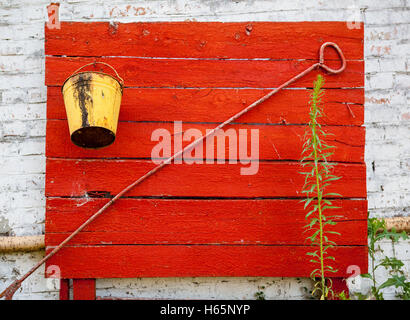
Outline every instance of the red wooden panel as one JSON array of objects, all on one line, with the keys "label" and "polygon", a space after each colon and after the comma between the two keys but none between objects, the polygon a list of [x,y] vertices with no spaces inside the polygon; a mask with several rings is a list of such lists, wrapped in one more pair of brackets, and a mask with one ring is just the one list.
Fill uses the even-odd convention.
[{"label": "red wooden panel", "polygon": [[73,300],[95,300],[96,296],[96,294],[95,279],[73,279]]},{"label": "red wooden panel", "polygon": [[[230,58],[308,59],[316,59],[319,45],[324,42],[329,41],[337,42],[345,53],[347,59],[363,59],[363,27],[356,29],[348,29],[346,22],[240,22],[236,23],[208,22],[171,22],[149,23],[132,23],[111,25],[107,22],[94,22],[90,23],[76,22],[61,22],[61,29],[53,29],[45,28],[45,54],[50,55],[91,56],[126,56],[149,57]],[[337,55],[329,52],[329,57],[335,59]]]},{"label": "red wooden panel", "polygon": [[[175,200],[159,199],[121,199],[111,210],[91,224],[81,233],[70,241],[70,245],[89,244],[210,244],[214,243],[227,244],[272,244],[303,245],[309,232],[304,232],[306,223],[304,205],[298,200]],[[54,198],[47,200],[46,239],[46,246],[57,245],[62,241],[84,221],[106,203],[109,199],[70,199]],[[331,215],[341,215],[334,230],[340,232],[342,236],[335,235],[331,237],[338,245],[365,245],[367,241],[366,233],[361,231],[366,229],[367,219],[366,200],[338,200],[333,203],[341,208],[332,210]]]},{"label": "red wooden panel", "polygon": [[[60,158],[141,158],[150,159],[153,148],[160,142],[151,140],[152,134],[155,130],[163,129],[168,130],[171,142],[170,146],[174,146],[174,139],[180,139],[184,147],[194,140],[192,137],[189,141],[182,141],[183,137],[179,129],[174,129],[174,123],[140,123],[120,122],[117,131],[117,137],[115,143],[106,148],[95,150],[86,149],[76,146],[71,142],[67,122],[60,120],[48,120],[47,125],[47,138],[46,153],[47,157]],[[217,148],[221,148],[216,136],[215,139],[213,156],[207,156],[206,152],[207,144],[197,147],[202,149],[202,157],[195,157],[196,153],[186,152],[186,158],[213,159],[219,158],[232,159],[239,159],[239,150],[244,147],[239,141],[239,130],[247,130],[247,157],[251,156],[256,160],[299,160],[303,149],[304,137],[306,126],[289,125],[285,126],[249,125],[229,125],[223,131],[235,129],[233,137],[237,139],[235,143],[237,150],[233,156],[229,155],[230,142],[225,137],[225,154],[218,154]],[[335,146],[334,155],[328,160],[347,162],[362,162],[364,157],[365,131],[363,127],[353,127],[335,126],[326,128],[326,132],[330,134],[327,140],[329,144]],[[206,130],[212,130],[216,124],[198,124],[184,123],[182,127],[183,132],[192,129],[200,130],[204,137]],[[259,130],[259,152],[251,155],[251,130]],[[164,159],[168,156],[161,155]]]},{"label": "red wooden panel", "polygon": [[[284,162],[260,162],[258,173],[254,175],[240,175],[241,164],[173,164],[166,167],[135,188],[129,191],[128,196],[167,196],[190,197],[302,197],[301,192],[305,177],[299,173],[302,169],[298,162]],[[84,196],[87,191],[103,191],[116,194],[155,166],[151,161],[135,160],[63,160],[47,159],[46,196]],[[333,183],[329,188],[328,192],[336,192],[341,194],[345,197],[366,197],[365,164],[348,164],[340,163],[334,169],[334,174],[343,178]]]},{"label": "red wooden panel", "polygon": [[[181,89],[125,88],[121,104],[120,121],[179,121],[202,122],[222,122],[263,96],[269,90],[255,89]],[[255,109],[236,120],[237,123],[299,124],[305,124],[309,122],[309,107],[310,91],[302,89],[300,90],[284,90],[276,94]],[[364,89],[327,89],[323,99],[323,112],[326,116],[319,119],[321,123],[329,125],[362,125],[364,113]],[[60,87],[48,87],[47,94],[47,119],[67,119]],[[212,112],[208,111],[212,108]]]},{"label": "red wooden panel", "polygon": [[[308,277],[313,269],[317,266],[309,262],[310,257],[305,254],[313,249],[309,246],[268,246],[202,245],[118,245],[110,246],[65,247],[48,261],[49,265],[58,265],[61,269],[62,278],[88,278],[92,277],[100,278],[157,277],[172,277],[241,276],[296,277]],[[329,253],[335,257],[334,267],[339,271],[328,275],[334,277],[347,277],[346,270],[349,265],[357,265],[362,270],[367,270],[367,246],[346,246],[329,250]]]},{"label": "red wooden panel", "polygon": [[[304,70],[311,65],[313,61],[285,60],[276,61],[256,60],[207,60],[165,59],[115,58],[98,58],[98,60],[112,65],[125,80],[125,87],[214,87],[233,88],[241,87],[264,88],[277,87],[283,83]],[[75,70],[84,65],[95,61],[96,59],[90,58],[46,57],[45,83],[49,86],[60,86]],[[364,61],[349,61],[345,71],[337,75],[326,77],[325,88],[364,87]],[[311,87],[319,71],[314,71],[294,83],[291,87]],[[97,70],[105,70],[108,68],[98,66]]]},{"label": "red wooden panel", "polygon": [[[348,30],[345,22],[252,23],[138,23],[110,25],[106,23],[63,23],[60,30],[46,29],[46,55],[56,55],[46,57],[46,82],[48,86],[46,194],[47,198],[46,237],[47,246],[56,245],[108,200],[88,198],[98,190],[108,198],[154,167],[153,162],[134,158],[150,158],[154,143],[150,141],[152,130],[165,127],[172,133],[173,120],[185,121],[184,128],[210,129],[267,93],[267,88],[276,87],[317,61],[319,47],[325,41],[335,41],[348,58],[347,70],[339,75],[326,76],[325,118],[321,119],[327,130],[335,134],[330,143],[338,147],[333,160],[340,161],[333,172],[343,178],[333,183],[327,192],[339,192],[346,198],[362,198],[358,200],[334,200],[342,208],[331,213],[341,215],[335,230],[340,231],[343,236],[334,238],[338,244],[334,254],[339,272],[330,276],[346,277],[346,266],[356,264],[363,270],[367,270],[366,227],[366,181],[363,160],[364,142],[363,115],[364,92],[363,29]],[[257,175],[242,176],[240,170],[250,164],[175,164],[168,166],[128,193],[129,197],[150,197],[155,199],[123,198],[72,240],[70,244],[48,262],[61,266],[63,278],[75,278],[74,299],[83,294],[91,299],[95,299],[95,282],[82,282],[77,278],[116,277],[212,276],[308,276],[314,267],[305,253],[313,249],[303,243],[307,234],[302,233],[305,212],[300,202],[303,179],[299,172],[303,170],[297,161],[300,157],[301,140],[308,118],[309,90],[316,76],[317,72],[297,81],[291,89],[282,91],[242,118],[232,128],[258,128],[260,132],[260,158],[268,161],[260,162]],[[93,61],[104,61],[113,65],[124,78],[126,86],[122,102],[117,141],[110,147],[95,151],[81,149],[70,144],[65,112],[60,91],[62,82],[78,67]],[[325,62],[334,67],[339,64],[335,51],[328,49]],[[187,199],[166,199],[166,197],[182,197]]]}]

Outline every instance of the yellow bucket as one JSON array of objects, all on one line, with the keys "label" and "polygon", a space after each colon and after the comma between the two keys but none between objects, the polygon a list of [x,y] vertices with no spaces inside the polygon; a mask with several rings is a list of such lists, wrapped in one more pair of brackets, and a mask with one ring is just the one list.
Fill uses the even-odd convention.
[{"label": "yellow bucket", "polygon": [[[80,147],[96,149],[108,146],[113,143],[115,139],[122,95],[123,84],[123,80],[113,67],[103,62],[95,62],[83,66],[77,70],[69,77],[65,81],[62,88],[62,92],[67,116],[71,140],[76,145]],[[106,73],[93,71],[77,72],[85,67],[97,63],[109,66],[115,73],[118,79]]]}]

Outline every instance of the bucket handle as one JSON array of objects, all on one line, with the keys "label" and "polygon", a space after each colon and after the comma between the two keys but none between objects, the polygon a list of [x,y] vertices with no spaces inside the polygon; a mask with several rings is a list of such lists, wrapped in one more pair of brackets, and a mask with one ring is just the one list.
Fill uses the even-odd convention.
[{"label": "bucket handle", "polygon": [[107,66],[111,68],[115,73],[118,79],[119,77],[121,86],[123,86],[124,82],[124,81],[119,75],[115,68],[108,64],[109,63],[95,61],[95,62],[90,63],[86,64],[79,68],[75,71],[73,72],[69,78],[75,75],[79,71],[84,68],[88,66],[97,64],[102,64]]}]

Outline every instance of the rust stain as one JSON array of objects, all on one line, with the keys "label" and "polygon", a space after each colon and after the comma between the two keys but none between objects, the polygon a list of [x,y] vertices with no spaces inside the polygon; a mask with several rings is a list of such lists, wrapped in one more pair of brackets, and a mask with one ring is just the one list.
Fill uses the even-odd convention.
[{"label": "rust stain", "polygon": [[91,102],[92,104],[92,98],[89,93],[90,91],[90,80],[92,79],[92,75],[90,74],[79,74],[78,76],[78,80],[74,85],[74,97],[78,100],[78,104],[80,108],[81,112],[82,122],[82,127],[87,127],[89,126],[88,117],[88,111],[86,106],[87,102]]}]

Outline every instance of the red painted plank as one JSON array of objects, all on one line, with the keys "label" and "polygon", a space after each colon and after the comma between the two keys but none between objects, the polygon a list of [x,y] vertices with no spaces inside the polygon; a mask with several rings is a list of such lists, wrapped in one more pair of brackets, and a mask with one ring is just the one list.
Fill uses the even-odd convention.
[{"label": "red painted plank", "polygon": [[61,300],[69,300],[69,280],[67,279],[60,279],[60,283],[59,298]]},{"label": "red painted plank", "polygon": [[[83,232],[70,241],[70,245],[99,244],[226,244],[272,244],[303,245],[310,232],[303,228],[306,224],[304,205],[298,200],[176,200],[154,199],[121,199],[109,212],[86,228]],[[109,199],[70,199],[55,198],[47,199],[46,246],[57,245],[88,218],[106,203]],[[326,212],[330,215],[340,215],[339,222],[332,230],[342,233],[331,237],[338,245],[365,245],[367,241],[366,200],[344,200],[334,202],[340,209]]]},{"label": "red painted plank", "polygon": [[[303,233],[306,230],[302,227],[307,223],[301,224],[278,224],[273,227],[257,225],[263,223],[265,219],[260,219],[260,222],[253,220],[251,225],[237,225],[236,220],[231,226],[225,221],[214,221],[218,226],[218,228],[213,227],[207,228],[206,222],[195,223],[188,221],[191,225],[186,225],[182,229],[183,223],[176,221],[169,225],[170,230],[165,226],[150,229],[151,234],[142,233],[139,231],[108,231],[82,232],[70,241],[70,245],[131,245],[150,244],[154,245],[183,244],[197,244],[201,245],[208,244],[221,244],[225,245],[236,244],[265,245],[301,245],[306,244],[306,238],[314,233],[314,231]],[[330,227],[326,230],[338,232],[342,235],[328,235],[329,241],[334,241],[339,245],[366,245],[366,240],[367,220],[359,221],[346,221],[340,222],[334,227]],[[56,246],[68,237],[71,232],[63,233],[47,233],[47,243],[51,246]],[[182,236],[177,234],[179,232],[185,232]],[[223,234],[226,232],[230,233],[227,235]],[[80,227],[80,223],[75,227]]]},{"label": "red painted plank", "polygon": [[[108,63],[113,66],[124,80],[126,86],[141,87],[212,87],[235,88],[239,87],[268,88],[276,87],[303,71],[313,63],[312,61],[288,60],[273,61],[259,60],[207,60],[124,58],[99,58],[96,60]],[[49,86],[59,86],[78,68],[97,59],[85,58],[46,57],[45,83]],[[364,61],[349,61],[345,71],[337,75],[326,76],[325,88],[333,88],[364,87]],[[314,71],[294,83],[290,87],[311,87],[319,71]],[[107,71],[105,66],[96,65],[95,70],[103,70]]]},{"label": "red painted plank", "polygon": [[[316,59],[320,44],[327,41],[336,42],[343,50],[347,59],[363,59],[363,27],[356,29],[348,29],[346,22],[242,22],[236,23],[208,22],[167,22],[145,23],[119,23],[114,26],[106,22],[61,22],[61,29],[51,29],[45,28],[45,54],[50,55],[93,56],[125,56],[152,57],[184,57],[207,58],[235,58],[306,59]],[[335,53],[329,53],[330,58],[336,58]]]},{"label": "red painted plank", "polygon": [[96,296],[96,294],[95,279],[73,279],[73,300],[95,300]]},{"label": "red painted plank", "polygon": [[[159,89],[151,89],[125,88],[121,104],[120,121],[178,121],[201,122],[222,122],[263,96],[269,90],[255,89]],[[255,109],[236,120],[237,123],[305,124],[309,122],[309,107],[310,91],[303,89],[299,90],[283,90],[276,94]],[[362,125],[364,114],[364,89],[327,89],[323,98],[323,112],[326,116],[318,120],[323,124],[332,125]],[[61,87],[47,87],[47,119],[67,119],[61,91]]]},{"label": "red painted plank", "polygon": [[[140,123],[120,122],[117,130],[116,141],[109,147],[95,150],[81,148],[73,144],[70,139],[67,121],[59,120],[48,120],[47,125],[47,138],[46,153],[47,157],[62,158],[143,158],[148,159],[152,157],[165,159],[175,152],[174,145],[174,140],[180,141],[184,147],[195,139],[184,134],[198,130],[204,136],[206,131],[214,128],[217,124],[182,124],[182,130],[170,123]],[[256,160],[299,160],[303,149],[304,137],[307,126],[281,125],[268,126],[264,125],[230,125],[223,130],[227,134],[231,133],[231,137],[225,139],[225,147],[219,141],[224,141],[223,132],[220,136],[221,140],[216,137],[212,140],[215,144],[205,142],[197,148],[203,154],[198,156],[196,152],[187,152],[186,157],[192,159],[246,159],[251,156]],[[329,145],[335,146],[334,155],[328,158],[332,161],[355,162],[362,162],[364,158],[365,130],[363,127],[331,126],[324,129],[329,135],[326,140]],[[158,156],[157,152],[152,155],[153,149],[159,144],[158,140],[152,141],[153,133],[159,130],[167,130],[170,142],[169,146],[173,152],[167,156],[162,153]],[[252,144],[251,131],[258,130],[258,140],[254,140],[254,149],[257,145],[260,151],[251,153]],[[247,147],[246,157],[240,156],[238,152]],[[240,131],[245,132],[246,141],[240,138]],[[207,148],[213,150],[213,154],[207,156]],[[233,154],[229,154],[234,148],[238,150]],[[230,148],[231,140],[235,147]]]},{"label": "red painted plank", "polygon": [[[175,277],[235,276],[308,277],[316,266],[308,260],[311,259],[305,254],[313,249],[309,246],[245,246],[223,245],[195,245],[191,246],[173,245],[169,246],[147,245],[138,246],[128,245],[108,246],[65,247],[46,263],[60,266],[62,278],[91,278],[166,277]],[[336,258],[333,267],[339,271],[328,275],[335,277],[347,277],[346,270],[349,265],[357,265],[366,273],[368,259],[366,246],[354,246],[352,247],[338,247],[328,252]],[[52,249],[48,248],[47,253]]]},{"label": "red painted plank", "polygon": [[[302,197],[301,191],[305,179],[299,172],[303,170],[298,162],[288,162],[260,162],[256,175],[241,175],[241,169],[246,166],[241,164],[175,164],[169,165],[129,192],[127,196],[155,196],[220,197]],[[48,159],[46,166],[46,196],[83,196],[89,191],[104,191],[116,194],[155,166],[152,162],[140,160],[64,160]],[[366,173],[364,164],[345,164],[339,163],[334,169],[334,174],[343,178],[335,182],[329,187],[328,192],[336,192],[341,194],[345,197],[366,197]]]}]

